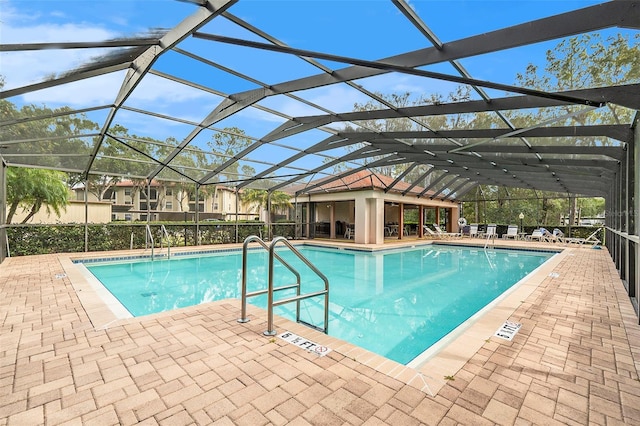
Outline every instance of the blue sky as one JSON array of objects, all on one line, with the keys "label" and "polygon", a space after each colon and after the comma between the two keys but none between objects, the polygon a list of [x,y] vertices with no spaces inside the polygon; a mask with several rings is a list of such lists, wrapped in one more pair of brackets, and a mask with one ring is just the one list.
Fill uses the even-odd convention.
[{"label": "blue sky", "polygon": [[[242,0],[229,9],[231,13],[293,47],[371,60],[431,46],[389,0],[360,0],[284,1]],[[101,40],[144,33],[150,28],[170,28],[195,11],[195,6],[186,2],[163,0],[105,0],[97,2],[82,0],[0,1],[2,43],[21,43]],[[452,1],[411,0],[410,5],[441,40],[447,42],[598,3],[593,1]],[[301,60],[270,52],[259,52],[240,47],[190,39],[181,46],[269,85],[321,72]],[[199,121],[223,99],[150,75],[129,99],[129,105],[163,114],[173,114],[188,120]],[[8,89],[39,81],[47,76],[76,67],[102,51],[51,50],[34,52],[2,53],[0,68]],[[31,103],[53,107],[67,105],[76,108],[112,103],[122,81],[123,73],[115,73],[72,85],[35,92],[8,100],[18,104]],[[532,47],[460,60],[474,78],[514,84],[516,72],[523,71],[528,63],[544,64],[545,52],[557,43],[549,42]],[[185,78],[227,94],[256,88],[254,84],[218,71],[213,72],[194,61],[185,66],[180,54],[170,53],[160,59],[155,68]],[[409,91],[415,96],[439,93],[445,96],[456,85],[394,73],[357,81],[369,90],[389,93]],[[310,90],[298,94],[309,101],[321,103],[337,112],[351,111],[354,103],[368,101],[364,95],[343,85]],[[179,139],[189,131],[189,126],[167,123],[127,111],[118,117],[125,126],[138,129],[137,134],[164,139],[170,135]],[[283,120],[262,111],[249,109],[219,125],[235,125],[245,129],[251,136],[260,137]],[[264,101],[260,105],[279,109],[293,116],[322,113],[316,109],[277,95]],[[217,18],[203,28],[204,32],[263,41],[224,18]],[[455,71],[446,63],[426,69],[456,75]],[[501,92],[488,91],[493,97],[504,96]],[[342,65],[326,63],[336,69]]]}]

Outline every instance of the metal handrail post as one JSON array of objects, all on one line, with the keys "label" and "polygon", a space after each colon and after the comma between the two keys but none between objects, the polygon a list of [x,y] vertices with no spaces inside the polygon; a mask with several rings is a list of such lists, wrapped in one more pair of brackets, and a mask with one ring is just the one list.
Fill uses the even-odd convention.
[{"label": "metal handrail post", "polygon": [[268,336],[272,336],[276,334],[276,332],[273,326],[273,298],[274,294],[273,289],[273,270],[274,268],[273,261],[275,244],[271,244],[269,248],[269,258],[268,281],[268,287],[267,316],[268,314],[267,323],[267,330],[263,334]]},{"label": "metal handrail post", "polygon": [[241,317],[236,322],[244,323],[249,321],[246,315],[247,283],[246,273],[247,269],[247,248],[249,243],[254,237],[259,238],[256,236],[248,236],[243,243],[242,263],[241,286]]}]

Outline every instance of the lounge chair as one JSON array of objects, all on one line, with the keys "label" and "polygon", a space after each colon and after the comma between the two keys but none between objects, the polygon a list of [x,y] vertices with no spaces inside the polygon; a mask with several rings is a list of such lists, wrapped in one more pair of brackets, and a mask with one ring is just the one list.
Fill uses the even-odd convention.
[{"label": "lounge chair", "polygon": [[554,242],[556,239],[555,235],[549,231],[545,228],[540,228],[540,229],[542,232],[542,237],[543,235],[542,241],[550,242]]},{"label": "lounge chair", "polygon": [[592,234],[585,238],[565,238],[563,239],[565,243],[570,244],[578,244],[580,245],[585,244],[589,244],[596,245],[601,243],[601,242],[597,237],[597,235],[601,228],[597,228]]},{"label": "lounge chair", "polygon": [[556,228],[552,231],[552,236],[550,237],[550,241],[562,243],[566,243],[564,234],[560,229]]},{"label": "lounge chair", "polygon": [[504,239],[513,238],[515,241],[518,237],[518,226],[516,225],[509,225],[507,231],[507,233],[503,234],[502,237]]},{"label": "lounge chair", "polygon": [[526,236],[526,240],[528,241],[532,241],[536,240],[541,242],[546,240],[545,239],[543,232],[543,230],[539,229],[532,230],[532,234]]},{"label": "lounge chair", "polygon": [[446,237],[459,237],[462,235],[459,233],[454,233],[444,232],[440,227],[438,224],[433,224],[436,234]]},{"label": "lounge chair", "polygon": [[428,226],[423,226],[424,234],[426,236],[432,237],[437,239],[448,238],[448,236],[439,234],[430,229]]},{"label": "lounge chair", "polygon": [[479,236],[478,229],[478,224],[470,224],[469,227],[469,237],[477,237]]},{"label": "lounge chair", "polygon": [[495,224],[488,224],[486,229],[484,232],[480,233],[480,237],[483,238],[496,238],[497,236],[497,225]]}]

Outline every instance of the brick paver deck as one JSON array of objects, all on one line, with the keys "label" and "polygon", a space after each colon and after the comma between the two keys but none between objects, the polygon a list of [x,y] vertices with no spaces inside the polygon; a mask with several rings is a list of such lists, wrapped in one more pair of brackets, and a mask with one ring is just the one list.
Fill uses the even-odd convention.
[{"label": "brick paver deck", "polygon": [[107,425],[114,424],[243,424],[247,425],[438,424],[499,425],[552,424],[640,424],[640,383],[637,378],[640,359],[640,327],[607,250],[569,249],[539,280],[504,318],[522,323],[522,328],[511,342],[485,334],[473,354],[457,356],[460,368],[425,364],[413,370],[280,319],[277,327],[305,334],[309,339],[332,346],[333,352],[320,358],[280,339],[262,336],[265,325],[263,312],[251,307],[251,323],[237,324],[239,302],[223,301],[140,318],[109,320],[104,307],[81,294],[89,290],[72,283],[73,275],[68,266],[68,255],[51,255],[11,258],[0,266],[0,425],[75,424]]}]

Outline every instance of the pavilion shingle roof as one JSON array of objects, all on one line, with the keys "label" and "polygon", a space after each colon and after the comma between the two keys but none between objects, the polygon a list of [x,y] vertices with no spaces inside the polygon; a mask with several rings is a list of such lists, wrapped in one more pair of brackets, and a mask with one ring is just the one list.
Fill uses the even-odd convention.
[{"label": "pavilion shingle roof", "polygon": [[[389,189],[389,192],[401,193],[409,189],[410,184],[401,181],[392,186],[395,179],[387,175],[376,173],[366,170],[362,170],[345,176],[340,179],[331,181],[321,185],[313,189],[311,193],[326,192],[334,192],[351,191],[371,189],[378,190],[385,190]],[[324,180],[328,180],[331,178],[323,178],[311,182],[306,185],[295,185],[288,189],[293,193],[307,186],[316,185],[320,183]],[[415,186],[407,193],[413,195],[419,194],[425,189],[419,186]],[[428,191],[422,196],[429,196],[434,191]]]}]

